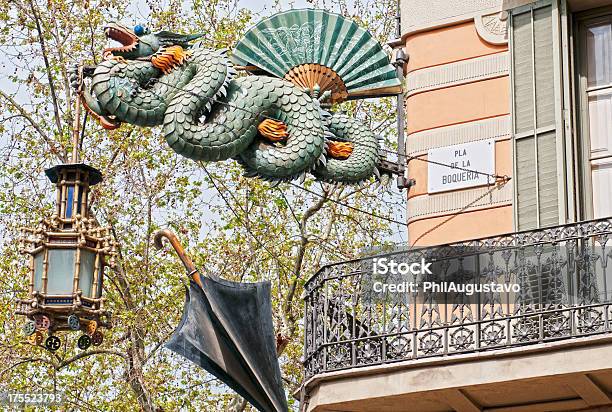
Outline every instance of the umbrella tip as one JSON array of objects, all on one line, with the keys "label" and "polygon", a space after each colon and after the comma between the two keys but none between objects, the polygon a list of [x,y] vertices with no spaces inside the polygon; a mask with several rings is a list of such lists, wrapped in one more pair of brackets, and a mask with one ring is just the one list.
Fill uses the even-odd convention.
[{"label": "umbrella tip", "polygon": [[[153,235],[154,246],[159,250],[163,248],[163,238],[167,238],[170,243],[178,255],[183,264],[186,268],[190,275],[190,276],[194,276],[195,281],[201,286],[199,279],[199,275],[195,266],[190,258],[185,251],[176,235],[172,231],[168,229],[163,229],[155,232]],[[195,275],[197,274],[197,278]]]},{"label": "umbrella tip", "polygon": [[163,238],[165,237],[169,239],[173,237],[174,237],[174,235],[171,231],[167,229],[162,229],[164,230],[159,230],[154,233],[153,236],[153,240],[155,248],[159,250],[163,249]]}]

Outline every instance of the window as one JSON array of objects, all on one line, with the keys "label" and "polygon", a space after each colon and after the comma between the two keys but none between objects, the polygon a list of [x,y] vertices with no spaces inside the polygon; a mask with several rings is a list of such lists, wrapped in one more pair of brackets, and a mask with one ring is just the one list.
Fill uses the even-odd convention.
[{"label": "window", "polygon": [[581,100],[581,131],[584,166],[585,201],[587,210],[587,217],[599,218],[612,216],[612,56],[612,10],[605,14],[592,18],[580,20],[579,29],[579,77]]},{"label": "window", "polygon": [[555,72],[555,42],[553,17],[556,12],[549,0],[513,9],[510,30],[510,44],[512,59],[512,102],[514,147],[515,223],[518,231],[559,224],[559,195],[557,147],[561,132],[557,126],[558,116],[556,104],[560,94]]}]

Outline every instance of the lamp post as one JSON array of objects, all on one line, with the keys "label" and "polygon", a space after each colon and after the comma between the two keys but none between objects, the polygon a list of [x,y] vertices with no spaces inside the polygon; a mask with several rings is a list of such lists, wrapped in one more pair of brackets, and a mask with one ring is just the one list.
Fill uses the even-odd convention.
[{"label": "lamp post", "polygon": [[[90,188],[102,181],[102,175],[96,168],[78,162],[78,119],[74,129],[72,162],[47,169],[44,173],[57,188],[56,207],[53,217],[42,219],[36,227],[21,229],[20,251],[30,256],[29,279],[29,296],[25,299],[18,299],[16,314],[28,317],[23,329],[30,343],[37,345],[43,344],[50,351],[58,350],[61,341],[55,333],[63,330],[84,331],[78,340],[78,348],[85,350],[91,345],[100,345],[104,339],[100,328],[111,328],[110,313],[104,309],[103,287],[104,267],[115,264],[116,246],[109,227],[100,227],[89,214]],[[79,109],[74,116],[79,118]]]}]

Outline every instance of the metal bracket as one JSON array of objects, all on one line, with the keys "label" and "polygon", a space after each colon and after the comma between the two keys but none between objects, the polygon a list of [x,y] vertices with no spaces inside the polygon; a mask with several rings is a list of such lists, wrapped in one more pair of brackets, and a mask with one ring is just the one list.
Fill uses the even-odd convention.
[{"label": "metal bracket", "polygon": [[397,186],[400,190],[404,189],[408,189],[408,192],[415,184],[416,186],[416,180],[413,178],[408,178],[404,176],[398,176],[396,180],[397,184]]},{"label": "metal bracket", "polygon": [[397,175],[396,180],[397,186],[400,190],[405,189],[409,189],[416,184],[415,179],[406,177],[406,166],[402,164],[382,159],[378,166],[377,166],[381,173],[385,173],[391,175]]},{"label": "metal bracket", "polygon": [[392,162],[384,159],[382,159],[377,167],[381,172],[393,175],[403,176],[405,174],[406,168],[404,165],[396,162]]}]

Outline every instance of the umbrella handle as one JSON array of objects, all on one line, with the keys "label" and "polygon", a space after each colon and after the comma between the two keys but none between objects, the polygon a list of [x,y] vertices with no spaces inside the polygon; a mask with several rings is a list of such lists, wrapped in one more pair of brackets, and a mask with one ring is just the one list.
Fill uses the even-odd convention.
[{"label": "umbrella handle", "polygon": [[193,262],[189,256],[185,251],[178,238],[170,229],[163,229],[154,233],[153,238],[155,247],[160,250],[163,248],[163,240],[164,236],[168,240],[187,270],[190,277],[202,288],[203,288],[200,275]]}]

